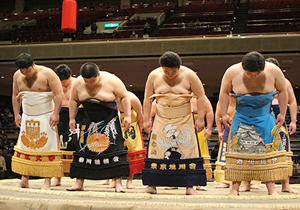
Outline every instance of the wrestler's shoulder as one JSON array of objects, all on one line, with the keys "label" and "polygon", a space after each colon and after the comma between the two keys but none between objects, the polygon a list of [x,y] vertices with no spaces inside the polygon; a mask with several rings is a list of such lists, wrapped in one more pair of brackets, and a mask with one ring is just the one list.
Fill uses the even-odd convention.
[{"label": "wrestler's shoulder", "polygon": [[163,69],[160,67],[157,68],[153,70],[149,73],[148,77],[158,76],[162,74],[163,73]]}]

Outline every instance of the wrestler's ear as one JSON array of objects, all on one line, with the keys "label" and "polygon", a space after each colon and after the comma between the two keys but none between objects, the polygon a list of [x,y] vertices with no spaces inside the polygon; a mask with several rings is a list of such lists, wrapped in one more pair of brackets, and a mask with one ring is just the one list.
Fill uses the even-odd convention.
[{"label": "wrestler's ear", "polygon": [[33,62],[32,66],[34,69],[35,66],[35,62]]}]

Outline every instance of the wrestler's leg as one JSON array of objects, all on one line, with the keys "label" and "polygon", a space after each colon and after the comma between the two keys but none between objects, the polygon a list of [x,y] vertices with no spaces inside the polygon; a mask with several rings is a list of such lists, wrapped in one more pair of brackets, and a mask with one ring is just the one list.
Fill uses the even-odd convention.
[{"label": "wrestler's leg", "polygon": [[51,178],[50,177],[46,177],[44,183],[43,188],[42,186],[41,190],[51,190],[50,186],[51,180]]},{"label": "wrestler's leg", "polygon": [[186,190],[186,195],[201,195],[192,187],[187,187]]},{"label": "wrestler's leg", "polygon": [[157,191],[156,186],[146,186],[148,187],[140,192],[143,193],[148,193],[153,194],[157,194]]},{"label": "wrestler's leg", "polygon": [[71,188],[67,188],[66,190],[71,191],[83,191],[84,189],[83,182],[84,184],[84,179],[80,179],[76,178],[76,182]]},{"label": "wrestler's leg", "polygon": [[196,190],[204,191],[207,191],[207,189],[203,186],[198,186],[197,185]]},{"label": "wrestler's leg", "polygon": [[238,190],[241,192],[251,191],[250,190],[250,181],[244,181],[244,185]]},{"label": "wrestler's leg", "polygon": [[234,181],[236,182],[232,182],[232,188],[229,194],[227,195],[232,195],[236,196],[239,195],[239,187],[241,183],[241,181]]},{"label": "wrestler's leg", "polygon": [[269,181],[271,182],[265,182],[266,186],[268,190],[268,195],[279,195],[276,190],[275,187],[275,182],[273,181]]},{"label": "wrestler's leg", "polygon": [[117,178],[112,180],[115,180],[115,192],[120,193],[120,192],[125,193],[126,192],[122,187],[122,179],[120,178]]},{"label": "wrestler's leg", "polygon": [[282,183],[282,187],[281,191],[284,192],[286,192],[298,194],[298,191],[295,190],[290,186],[289,181],[289,176],[286,180],[282,180],[281,183]]},{"label": "wrestler's leg", "polygon": [[20,182],[14,187],[21,188],[29,188],[29,176],[23,175],[22,176]]},{"label": "wrestler's leg", "polygon": [[109,179],[105,180],[104,180],[98,183],[95,184],[97,185],[110,185],[110,183]]},{"label": "wrestler's leg", "polygon": [[132,182],[133,180],[134,174],[131,175],[130,174],[127,180],[126,187],[128,189],[135,189],[135,187],[134,187]]},{"label": "wrestler's leg", "polygon": [[230,184],[226,183],[221,183],[221,184],[216,186],[216,188],[229,188],[230,186]]},{"label": "wrestler's leg", "polygon": [[51,181],[51,185],[49,186],[61,186],[61,177],[56,177]]}]

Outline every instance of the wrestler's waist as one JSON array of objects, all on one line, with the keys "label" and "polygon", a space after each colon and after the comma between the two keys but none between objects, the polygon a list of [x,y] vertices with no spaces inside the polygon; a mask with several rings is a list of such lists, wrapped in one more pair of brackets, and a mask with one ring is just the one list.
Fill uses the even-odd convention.
[{"label": "wrestler's waist", "polygon": [[32,105],[27,104],[23,103],[22,105],[23,113],[24,113],[31,116],[40,115],[51,112],[54,110],[54,103],[51,99],[50,101],[43,103]]},{"label": "wrestler's waist", "polygon": [[192,113],[191,104],[189,103],[183,105],[174,107],[163,106],[158,104],[156,106],[156,112],[158,116],[166,118],[177,118],[186,116]]},{"label": "wrestler's waist", "polygon": [[258,108],[256,106],[256,108],[248,106],[237,106],[236,109],[237,112],[247,116],[256,117],[266,115],[271,113],[271,107],[269,104]]}]

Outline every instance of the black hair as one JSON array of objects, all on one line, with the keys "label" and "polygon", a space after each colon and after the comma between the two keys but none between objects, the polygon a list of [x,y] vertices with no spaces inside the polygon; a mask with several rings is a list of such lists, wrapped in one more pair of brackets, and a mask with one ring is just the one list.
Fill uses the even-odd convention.
[{"label": "black hair", "polygon": [[96,77],[98,76],[98,72],[100,71],[99,67],[94,63],[90,62],[86,62],[88,63],[85,63],[81,66],[80,73],[82,77],[87,79],[92,77]]},{"label": "black hair", "polygon": [[250,52],[245,55],[242,60],[242,65],[243,69],[252,72],[259,72],[264,70],[265,66],[265,59],[263,55],[258,52],[254,51],[252,52]]},{"label": "black hair", "polygon": [[176,53],[174,52],[168,51],[164,53],[159,59],[159,63],[161,67],[176,68],[180,68],[180,67],[182,63],[180,56]]},{"label": "black hair", "polygon": [[57,66],[54,70],[54,71],[58,76],[61,81],[64,80],[69,79],[72,73],[72,71],[69,67],[69,66],[65,64],[61,64]]},{"label": "black hair", "polygon": [[277,59],[272,57],[270,57],[265,60],[269,62],[270,62],[278,66],[279,68],[280,66],[280,65]]},{"label": "black hair", "polygon": [[22,69],[23,68],[27,68],[33,65],[34,60],[32,56],[30,54],[26,53],[22,53],[16,58],[15,63],[18,67],[18,68]]}]

